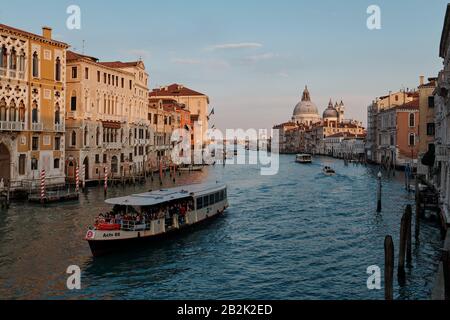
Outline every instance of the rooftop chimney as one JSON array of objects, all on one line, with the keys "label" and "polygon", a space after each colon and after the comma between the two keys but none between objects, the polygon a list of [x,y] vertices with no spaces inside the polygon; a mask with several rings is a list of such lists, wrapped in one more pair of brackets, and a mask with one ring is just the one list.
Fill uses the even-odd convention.
[{"label": "rooftop chimney", "polygon": [[420,76],[420,84],[421,86],[424,85],[424,76]]},{"label": "rooftop chimney", "polygon": [[42,28],[42,36],[47,39],[52,39],[52,28],[45,26],[43,27]]}]

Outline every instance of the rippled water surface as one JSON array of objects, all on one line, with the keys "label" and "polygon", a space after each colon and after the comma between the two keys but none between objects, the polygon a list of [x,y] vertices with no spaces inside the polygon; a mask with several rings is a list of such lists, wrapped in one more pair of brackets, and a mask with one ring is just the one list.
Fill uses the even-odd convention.
[{"label": "rippled water surface", "polygon": [[[376,196],[376,168],[351,165],[347,167],[341,161],[316,157],[314,165],[299,165],[294,162],[294,156],[281,156],[279,174],[275,176],[261,176],[257,166],[217,166],[208,168],[202,173],[185,174],[177,179],[177,184],[220,180],[228,184],[230,207],[224,216],[190,233],[140,249],[97,259],[92,259],[88,245],[83,239],[87,228],[99,212],[106,209],[102,188],[93,188],[77,202],[54,205],[45,208],[16,202],[7,212],[0,212],[0,298],[29,299],[227,299],[383,299],[384,291],[369,291],[366,286],[368,265],[377,265],[383,268],[384,258],[383,245],[385,235],[392,234],[397,252],[400,220],[405,205],[413,202],[413,195],[405,192],[401,174],[383,181],[384,202],[382,215],[375,212]],[[421,244],[413,247],[413,265],[408,268],[407,284],[403,286],[395,285],[395,298],[400,299],[428,299],[432,288],[441,244],[438,228],[433,224],[424,222],[421,229]],[[82,290],[70,293],[66,288],[66,267],[77,264],[82,270]],[[108,197],[130,194],[158,188],[149,183],[145,186],[111,188]],[[326,177],[320,172],[323,165],[332,165],[338,173],[335,177]],[[167,179],[166,186],[174,185]]]}]

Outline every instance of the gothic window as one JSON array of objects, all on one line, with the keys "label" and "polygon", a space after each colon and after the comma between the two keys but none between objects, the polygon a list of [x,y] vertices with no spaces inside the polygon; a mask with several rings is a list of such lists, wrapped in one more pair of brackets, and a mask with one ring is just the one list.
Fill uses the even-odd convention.
[{"label": "gothic window", "polygon": [[32,123],[37,123],[39,122],[38,115],[38,109],[37,102],[35,101],[33,101],[32,108]]},{"label": "gothic window", "polygon": [[38,77],[39,75],[39,60],[37,52],[35,52],[33,53],[32,62],[32,71],[33,77]]},{"label": "gothic window", "polygon": [[15,48],[13,48],[10,55],[10,63],[9,68],[12,70],[16,70],[17,68],[17,56]]},{"label": "gothic window", "polygon": [[60,107],[58,102],[55,107],[55,124],[60,124]]},{"label": "gothic window", "polygon": [[2,98],[0,102],[0,121],[6,121],[6,102],[4,98]]},{"label": "gothic window", "polygon": [[55,67],[55,80],[57,81],[61,81],[61,62],[59,56],[56,60]]},{"label": "gothic window", "polygon": [[84,140],[83,138],[84,142],[84,146],[87,146],[88,144],[88,128],[89,127],[85,126],[84,131]]},{"label": "gothic window", "polygon": [[9,115],[9,121],[14,122],[18,121],[17,120],[17,113],[16,104],[14,100],[12,100],[10,104]]},{"label": "gothic window", "polygon": [[21,52],[19,56],[19,70],[20,72],[24,72],[25,70],[25,54],[24,50],[21,50]]},{"label": "gothic window", "polygon": [[0,68],[6,68],[7,66],[7,50],[5,46],[3,45],[0,51]]},{"label": "gothic window", "polygon": [[72,131],[71,138],[71,146],[76,146],[77,139],[76,132],[74,131]]},{"label": "gothic window", "polygon": [[19,121],[21,122],[25,122],[25,105],[23,101],[24,100],[22,100],[19,105]]}]

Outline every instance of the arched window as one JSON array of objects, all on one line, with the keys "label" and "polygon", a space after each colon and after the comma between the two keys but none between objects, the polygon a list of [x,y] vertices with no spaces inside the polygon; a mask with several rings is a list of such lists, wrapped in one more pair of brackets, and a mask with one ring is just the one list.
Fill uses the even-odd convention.
[{"label": "arched window", "polygon": [[4,98],[3,97],[0,101],[0,121],[6,121],[6,102]]},{"label": "arched window", "polygon": [[19,121],[21,122],[25,122],[25,105],[23,101],[24,100],[22,100],[19,105]]},{"label": "arched window", "polygon": [[74,131],[72,131],[71,138],[71,146],[76,146],[77,140],[76,132]]},{"label": "arched window", "polygon": [[10,55],[10,63],[9,68],[12,70],[16,70],[17,68],[17,56],[15,48],[13,48]]},{"label": "arched window", "polygon": [[59,56],[56,60],[55,67],[55,80],[57,81],[61,81],[61,62]]},{"label": "arched window", "polygon": [[415,125],[415,114],[413,113],[412,112],[409,116],[409,125],[410,127],[414,127]]},{"label": "arched window", "polygon": [[39,122],[38,115],[38,109],[37,102],[35,101],[33,101],[32,108],[32,123],[37,123]]},{"label": "arched window", "polygon": [[97,127],[96,132],[96,145],[99,146],[100,142],[100,131],[99,127]]},{"label": "arched window", "polygon": [[59,103],[56,103],[55,110],[55,124],[60,124],[60,108]]},{"label": "arched window", "polygon": [[16,104],[14,100],[12,100],[10,104],[9,115],[9,121],[14,122],[18,121],[17,120],[17,113]]},{"label": "arched window", "polygon": [[22,49],[19,56],[19,61],[18,66],[19,64],[19,70],[20,72],[24,72],[25,70],[25,53],[23,49]]},{"label": "arched window", "polygon": [[85,126],[84,131],[84,136],[83,143],[84,141],[84,146],[87,146],[88,144],[88,128],[89,127]]},{"label": "arched window", "polygon": [[411,146],[415,146],[415,135],[414,133],[410,133],[409,136],[409,145]]},{"label": "arched window", "polygon": [[7,68],[7,50],[5,46],[4,45],[1,47],[0,54],[0,68]]},{"label": "arched window", "polygon": [[39,60],[37,52],[35,52],[33,53],[32,62],[32,71],[33,77],[39,77]]}]

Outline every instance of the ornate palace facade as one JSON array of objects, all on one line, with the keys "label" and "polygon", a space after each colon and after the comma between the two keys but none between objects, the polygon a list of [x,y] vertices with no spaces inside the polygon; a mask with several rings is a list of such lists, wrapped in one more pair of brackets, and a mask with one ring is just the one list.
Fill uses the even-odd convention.
[{"label": "ornate palace facade", "polygon": [[64,118],[64,109],[66,101],[66,51],[69,45],[52,39],[52,29],[44,26],[41,36],[0,24],[0,178],[14,189],[26,189],[37,185],[41,171],[46,170],[47,186],[64,184],[65,135]]}]

